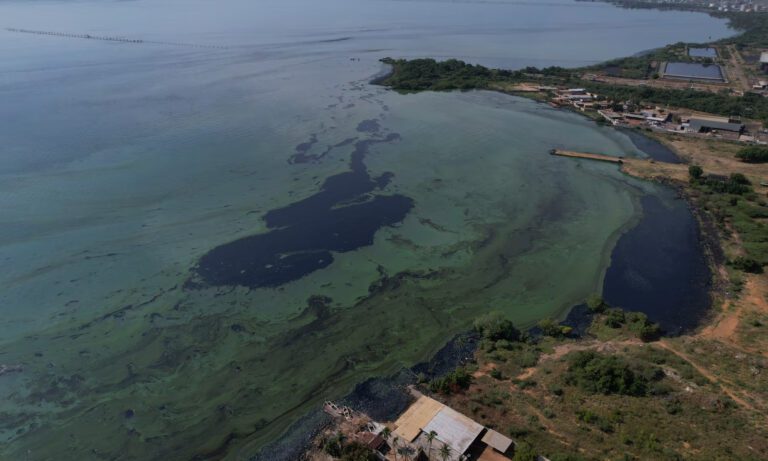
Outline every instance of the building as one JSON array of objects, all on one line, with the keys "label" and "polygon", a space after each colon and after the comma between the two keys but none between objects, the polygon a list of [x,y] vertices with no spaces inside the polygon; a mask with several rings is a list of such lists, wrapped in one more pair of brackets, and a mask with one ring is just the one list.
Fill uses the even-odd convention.
[{"label": "building", "polygon": [[[501,461],[510,459],[507,455],[513,448],[513,440],[491,429],[484,427],[470,418],[435,400],[426,396],[420,396],[394,424],[393,435],[412,446],[415,450],[426,454],[433,459],[444,459],[438,454],[444,445],[448,447],[449,453],[444,461],[462,461],[466,460],[489,461]],[[429,434],[435,437],[431,440]]]},{"label": "building", "polygon": [[745,125],[741,123],[736,123],[726,119],[728,121],[697,118],[691,118],[688,123],[688,130],[697,133],[707,133],[715,131],[724,131],[740,134],[745,130]]}]

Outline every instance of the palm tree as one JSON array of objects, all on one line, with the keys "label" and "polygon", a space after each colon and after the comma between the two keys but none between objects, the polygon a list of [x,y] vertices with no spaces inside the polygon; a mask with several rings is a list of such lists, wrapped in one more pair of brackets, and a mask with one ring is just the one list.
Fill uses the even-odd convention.
[{"label": "palm tree", "polygon": [[397,459],[398,451],[399,439],[398,437],[394,437],[392,444],[393,449],[395,456],[395,460],[397,461],[398,457]]},{"label": "palm tree", "polygon": [[379,435],[387,442],[391,435],[391,430],[390,428],[385,426],[383,430],[381,431]]},{"label": "palm tree", "polygon": [[432,446],[433,442],[437,435],[436,431],[433,430],[426,434],[426,438],[428,443],[428,458],[431,458]]},{"label": "palm tree", "polygon": [[451,452],[451,450],[449,446],[445,443],[444,443],[440,450],[440,455],[443,461],[446,461]]},{"label": "palm tree", "polygon": [[410,455],[412,452],[412,448],[406,445],[399,448],[398,451],[399,454],[402,455],[405,460],[410,460]]}]

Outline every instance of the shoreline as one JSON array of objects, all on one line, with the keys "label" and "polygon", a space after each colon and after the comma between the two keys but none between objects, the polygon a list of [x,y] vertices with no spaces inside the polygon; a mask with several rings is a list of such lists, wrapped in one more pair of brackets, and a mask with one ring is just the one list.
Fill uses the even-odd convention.
[{"label": "shoreline", "polygon": [[[359,383],[338,402],[371,414],[377,391],[381,400],[376,402],[376,407],[387,407],[390,412],[376,415],[383,420],[394,415],[397,408],[406,409],[411,400],[405,385],[418,383],[417,374],[440,364],[441,370],[426,374],[431,378],[440,377],[467,360],[471,360],[477,345],[469,350],[456,350],[456,343],[473,335],[471,330],[456,334],[426,360],[383,376],[373,377]],[[319,408],[305,414],[274,441],[262,447],[249,459],[255,461],[288,461],[296,458],[310,448],[314,437],[330,424],[332,420]],[[704,251],[703,242],[718,243],[717,235],[712,236],[705,233],[705,229],[715,230],[701,224],[702,217],[694,202],[685,194],[682,186],[671,181],[651,181],[668,188],[686,201],[687,208],[697,222],[702,251],[708,261],[708,269],[713,282],[717,273],[717,266],[710,263],[709,251]],[[581,302],[567,307],[555,318],[560,324],[572,327],[579,338],[591,323],[594,314]],[[604,258],[605,268],[600,276],[597,289],[603,291],[606,275],[610,268],[612,258],[619,241],[640,224],[644,217],[641,197],[637,197],[635,205],[641,212],[620,229],[611,237],[612,243]],[[713,307],[718,284],[712,283],[709,292],[710,304],[694,328],[676,333],[664,332],[665,337],[676,337],[694,334],[708,327],[715,318]],[[674,155],[679,163],[684,164],[685,159],[672,149],[639,131],[610,126],[628,137],[635,147],[653,159],[656,152],[649,152],[635,142],[637,137],[647,140]],[[379,85],[395,72],[393,66],[385,64],[386,68],[369,79],[369,84]],[[518,93],[489,89],[479,91],[493,91],[510,96],[523,97],[541,104],[546,102]],[[629,174],[620,165],[619,172],[633,178],[646,181],[651,179]],[[580,114],[583,118],[594,121],[590,117],[565,107],[556,109]],[[525,330],[535,334],[538,328],[534,325]]]}]

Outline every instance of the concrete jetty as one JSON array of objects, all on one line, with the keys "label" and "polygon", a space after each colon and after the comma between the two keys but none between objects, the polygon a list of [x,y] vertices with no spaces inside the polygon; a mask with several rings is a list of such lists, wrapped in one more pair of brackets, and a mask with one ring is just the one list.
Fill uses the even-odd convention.
[{"label": "concrete jetty", "polygon": [[601,154],[590,153],[573,151],[557,149],[552,149],[550,152],[552,155],[575,158],[579,158],[591,160],[600,161],[618,164],[622,164],[624,161],[623,157],[618,157]]}]

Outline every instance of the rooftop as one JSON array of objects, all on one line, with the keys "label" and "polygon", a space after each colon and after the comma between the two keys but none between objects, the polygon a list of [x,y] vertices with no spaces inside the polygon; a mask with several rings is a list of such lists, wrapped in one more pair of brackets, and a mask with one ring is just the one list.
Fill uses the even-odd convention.
[{"label": "rooftop", "polygon": [[686,63],[682,62],[670,62],[666,64],[663,74],[664,77],[670,78],[693,79],[699,80],[724,81],[722,70],[719,65],[711,64]]},{"label": "rooftop", "polygon": [[433,431],[437,434],[436,438],[445,443],[458,453],[465,453],[483,431],[484,427],[471,419],[456,411],[448,407],[444,407],[441,411],[436,414],[423,429],[424,433],[429,433]]},{"label": "rooftop", "polygon": [[[513,444],[512,440],[496,431],[487,428],[459,412],[429,397],[422,395],[396,420],[393,434],[417,449],[425,452],[434,447],[440,447],[444,444],[450,448],[450,454],[445,461],[457,461],[471,455],[473,460],[482,450],[487,461],[504,460],[510,460],[502,454],[508,452]],[[435,431],[434,441],[430,441],[426,434]]]},{"label": "rooftop", "polygon": [[744,129],[744,125],[739,123],[733,123],[701,119],[691,118],[689,124],[690,128],[695,131],[700,131],[703,129],[709,129],[740,132]]},{"label": "rooftop", "polygon": [[421,431],[437,413],[445,407],[445,405],[433,399],[423,396],[413,404],[399,417],[395,423],[395,434],[406,441],[411,442],[416,439]]},{"label": "rooftop", "polygon": [[690,57],[713,58],[711,59],[717,58],[717,51],[715,48],[707,47],[699,47],[695,48],[688,48],[688,54]]}]

